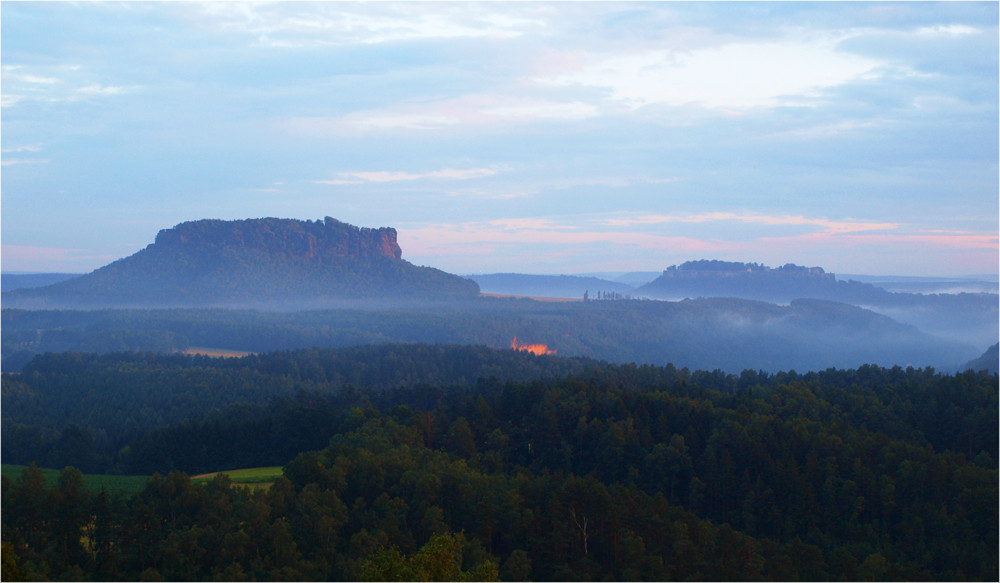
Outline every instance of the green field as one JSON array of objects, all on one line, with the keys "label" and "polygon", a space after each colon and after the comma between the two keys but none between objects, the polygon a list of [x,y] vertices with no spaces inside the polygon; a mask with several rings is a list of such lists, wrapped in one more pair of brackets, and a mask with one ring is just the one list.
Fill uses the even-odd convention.
[{"label": "green field", "polygon": [[210,481],[218,474],[224,474],[228,476],[234,484],[251,486],[257,488],[267,488],[273,483],[274,479],[282,475],[283,468],[280,466],[249,468],[223,471],[200,475],[192,477],[192,483],[206,483]]},{"label": "green field", "polygon": [[[143,490],[151,476],[132,476],[83,474],[84,486],[92,493],[99,493],[103,487],[108,494],[118,494],[129,496]],[[13,481],[19,480],[26,466],[21,465],[3,464],[0,468],[2,475],[7,477]],[[41,468],[46,480],[46,486],[51,489],[57,485],[61,470]]]},{"label": "green field", "polygon": [[[275,466],[222,471],[195,476],[191,478],[193,484],[204,484],[209,482],[218,474],[226,474],[234,484],[249,486],[256,488],[268,488],[278,476],[282,476],[282,466]],[[131,476],[84,474],[83,478],[85,487],[92,493],[99,493],[102,487],[110,494],[120,494],[129,496],[143,490],[151,476]],[[20,465],[2,464],[2,474],[13,481],[19,480],[26,466]],[[46,486],[51,489],[57,485],[61,470],[41,468],[46,480]]]}]

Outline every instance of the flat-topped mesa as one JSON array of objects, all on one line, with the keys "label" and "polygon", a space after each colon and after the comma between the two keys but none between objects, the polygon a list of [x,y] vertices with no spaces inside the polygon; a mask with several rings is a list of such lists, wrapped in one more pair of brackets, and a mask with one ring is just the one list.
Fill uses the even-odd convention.
[{"label": "flat-topped mesa", "polygon": [[836,281],[835,274],[826,272],[820,267],[805,267],[790,263],[774,268],[757,263],[747,263],[712,260],[698,260],[685,262],[679,266],[673,264],[663,272],[662,277],[671,278],[698,277],[746,277],[748,273],[752,276],[779,277],[784,278],[791,277],[810,278],[832,282]]},{"label": "flat-topped mesa", "polygon": [[776,268],[756,263],[747,263],[710,260],[698,260],[670,266],[656,279],[638,288],[639,293],[648,297],[671,299],[705,297],[734,297],[775,302],[785,302],[800,298],[826,299],[840,301],[872,301],[887,294],[884,290],[855,282],[839,282],[834,273],[828,273],[820,267],[806,267],[789,263]]},{"label": "flat-topped mesa", "polygon": [[327,217],[322,220],[264,218],[226,221],[215,219],[188,221],[158,232],[154,242],[138,252],[104,266],[91,273],[42,288],[5,293],[4,305],[38,306],[120,306],[285,305],[359,299],[448,300],[476,298],[480,289],[475,282],[429,267],[419,267],[403,260],[395,228],[361,228]]},{"label": "flat-topped mesa", "polygon": [[224,248],[273,253],[308,259],[331,257],[347,257],[364,258],[385,257],[401,260],[401,249],[397,241],[396,229],[385,227],[376,229],[356,227],[326,216],[323,221],[306,221],[270,218],[227,221],[212,219],[184,222],[172,228],[158,231],[154,245],[161,248],[188,248],[205,247]]}]

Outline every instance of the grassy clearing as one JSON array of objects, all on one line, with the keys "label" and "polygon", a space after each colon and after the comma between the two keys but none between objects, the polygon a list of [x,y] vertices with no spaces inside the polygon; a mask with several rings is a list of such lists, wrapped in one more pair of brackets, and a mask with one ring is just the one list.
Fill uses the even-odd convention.
[{"label": "grassy clearing", "polygon": [[212,480],[216,475],[223,474],[227,475],[234,484],[250,486],[256,488],[268,488],[276,478],[282,475],[282,466],[249,468],[216,472],[191,477],[193,483],[206,483]]},{"label": "grassy clearing", "polygon": [[[218,474],[227,474],[234,484],[264,489],[269,488],[275,479],[282,475],[282,466],[273,466],[222,471],[195,476],[191,478],[193,484],[204,484],[209,482]],[[130,496],[143,490],[152,476],[131,476],[83,474],[84,486],[92,493],[99,493],[102,487],[110,494],[118,494]],[[13,481],[19,480],[26,465],[2,464],[2,474]],[[61,470],[41,468],[48,488],[56,487]]]},{"label": "grassy clearing", "polygon": [[[106,492],[113,495],[118,494],[126,496],[130,496],[144,489],[151,476],[131,476],[83,474],[84,487],[90,492],[95,494],[100,492],[103,487]],[[0,468],[3,475],[14,481],[20,480],[23,470],[28,466],[7,464],[3,464]],[[58,478],[61,470],[41,468],[41,470],[46,480],[46,486],[53,489],[58,483]]]}]

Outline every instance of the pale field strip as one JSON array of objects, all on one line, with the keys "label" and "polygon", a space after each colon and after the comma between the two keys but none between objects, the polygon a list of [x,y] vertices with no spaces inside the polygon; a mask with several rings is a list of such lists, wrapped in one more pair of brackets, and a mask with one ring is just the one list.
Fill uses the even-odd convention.
[{"label": "pale field strip", "polygon": [[480,293],[480,296],[484,297],[503,298],[524,299],[528,299],[545,302],[582,302],[582,298],[565,298],[549,297],[529,296],[502,294],[484,293]]},{"label": "pale field strip", "polygon": [[227,349],[200,347],[191,347],[181,352],[182,354],[191,355],[202,355],[212,357],[243,357],[252,354],[252,352],[246,351],[240,351]]}]

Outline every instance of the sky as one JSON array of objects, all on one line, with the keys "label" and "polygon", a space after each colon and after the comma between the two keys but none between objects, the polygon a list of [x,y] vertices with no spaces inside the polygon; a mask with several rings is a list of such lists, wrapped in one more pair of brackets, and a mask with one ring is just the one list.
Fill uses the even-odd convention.
[{"label": "sky", "polygon": [[504,2],[245,3],[239,2],[68,3],[3,1],[0,5],[0,61],[2,65],[0,235],[3,271],[86,272],[145,248],[160,230],[189,220],[273,217],[315,220],[328,216],[360,227],[396,227],[405,260],[459,274],[659,271],[685,261],[701,259],[818,266],[835,273],[944,276],[998,273],[1000,119],[998,115],[998,3]]}]

